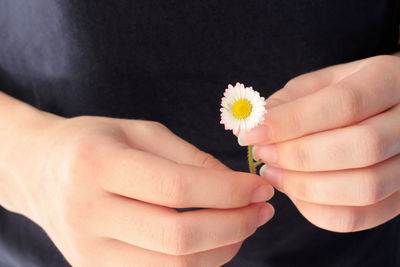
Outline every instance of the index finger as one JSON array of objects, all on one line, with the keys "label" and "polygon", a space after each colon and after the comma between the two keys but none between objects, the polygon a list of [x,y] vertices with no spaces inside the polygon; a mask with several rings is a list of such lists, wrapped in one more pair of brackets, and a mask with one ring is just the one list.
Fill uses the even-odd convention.
[{"label": "index finger", "polygon": [[400,80],[398,79],[399,71],[395,71],[396,67],[400,66],[400,59],[388,56],[386,58],[382,56],[370,59],[343,79],[336,83],[328,86],[290,102],[285,103],[274,107],[270,109],[265,117],[264,124],[243,135],[239,139],[242,145],[247,144],[264,144],[281,142],[301,137],[310,134],[347,126],[361,121],[375,114],[377,114],[391,107],[400,101],[398,91],[400,87]]},{"label": "index finger", "polygon": [[110,146],[103,149],[102,153],[98,153],[94,160],[97,169],[94,175],[98,176],[98,180],[103,189],[112,193],[154,204],[176,208],[202,207],[207,208],[233,208],[246,206],[251,203],[266,201],[272,197],[275,189],[265,180],[257,175],[227,170],[205,168],[176,163],[149,153],[132,149],[128,147]]}]

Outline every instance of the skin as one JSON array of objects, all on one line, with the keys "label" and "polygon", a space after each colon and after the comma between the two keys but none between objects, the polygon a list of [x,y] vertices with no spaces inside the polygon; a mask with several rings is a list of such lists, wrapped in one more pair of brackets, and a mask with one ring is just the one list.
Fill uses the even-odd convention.
[{"label": "skin", "polygon": [[[164,126],[156,122],[84,116],[68,119],[38,110],[0,92],[0,138],[1,142],[0,159],[0,204],[11,211],[25,215],[43,228],[72,266],[220,266],[231,260],[238,251],[243,241],[273,216],[274,211],[271,205],[264,202],[272,197],[274,189],[266,180],[257,175],[232,171],[210,155],[198,149],[175,135]],[[201,207],[207,209],[178,213],[174,208]]]},{"label": "skin", "polygon": [[[164,126],[155,122],[84,116],[68,119],[40,111],[0,92],[0,141],[0,204],[11,211],[25,215],[43,228],[70,263],[75,266],[219,266],[231,260],[238,251],[243,241],[273,216],[273,207],[264,202],[272,197],[273,190],[267,181],[291,197],[299,211],[313,224],[332,231],[349,232],[375,227],[396,216],[400,211],[399,199],[400,127],[400,59],[394,56],[378,56],[309,73],[295,78],[266,101],[268,110],[264,125],[240,136],[242,142],[256,145],[255,155],[272,167],[263,170],[264,179],[256,175],[232,171],[210,155],[201,151],[173,134]],[[172,208],[201,207],[208,209],[179,213]],[[282,175],[278,180],[274,172]]]},{"label": "skin", "polygon": [[289,196],[303,216],[318,227],[337,232],[353,232],[375,227],[388,221],[400,213],[400,64],[399,53],[392,56],[388,55],[373,57],[345,64],[337,65],[296,77],[267,99],[267,111],[264,124],[248,132],[241,133],[239,137],[241,144],[255,144],[255,156],[271,167],[262,167],[262,174],[275,188]]}]

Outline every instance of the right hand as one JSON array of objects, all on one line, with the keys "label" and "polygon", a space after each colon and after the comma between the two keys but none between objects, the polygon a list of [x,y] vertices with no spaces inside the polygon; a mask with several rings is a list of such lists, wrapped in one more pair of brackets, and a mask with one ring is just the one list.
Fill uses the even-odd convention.
[{"label": "right hand", "polygon": [[[69,262],[75,266],[219,266],[231,260],[240,248],[242,242],[273,216],[273,207],[265,202],[273,196],[273,189],[264,179],[256,175],[232,171],[210,155],[199,150],[175,135],[164,126],[156,122],[83,116],[70,119],[61,118],[51,121],[52,126],[47,128],[40,138],[39,149],[35,149],[34,155],[26,155],[35,163],[26,175],[29,181],[27,193],[35,221],[44,229]],[[204,209],[179,213],[174,208],[200,207]]]}]

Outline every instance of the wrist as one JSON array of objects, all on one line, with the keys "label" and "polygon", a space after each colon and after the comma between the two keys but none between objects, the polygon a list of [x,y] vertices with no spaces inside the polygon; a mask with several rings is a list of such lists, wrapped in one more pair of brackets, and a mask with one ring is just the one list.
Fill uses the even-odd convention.
[{"label": "wrist", "polygon": [[35,206],[35,195],[41,192],[34,192],[39,186],[36,181],[38,176],[34,174],[38,169],[39,162],[42,157],[41,152],[46,145],[46,135],[54,126],[59,121],[64,118],[45,112],[41,111],[29,105],[0,93],[0,194],[0,205],[13,212],[21,214],[38,223],[38,212]]}]

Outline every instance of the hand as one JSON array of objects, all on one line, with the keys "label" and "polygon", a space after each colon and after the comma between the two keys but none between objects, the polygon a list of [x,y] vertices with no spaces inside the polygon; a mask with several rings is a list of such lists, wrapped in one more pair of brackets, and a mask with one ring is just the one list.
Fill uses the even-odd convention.
[{"label": "hand", "polygon": [[[273,216],[273,207],[264,202],[273,196],[273,188],[260,176],[232,171],[210,155],[203,152],[173,134],[164,126],[155,122],[84,116],[70,119],[59,119],[38,138],[31,143],[40,144],[34,155],[28,155],[35,167],[29,170],[29,200],[36,216],[34,220],[42,226],[72,266],[219,266],[229,261],[237,252],[242,242]],[[202,207],[207,209],[179,213],[173,208]]]},{"label": "hand", "polygon": [[240,144],[255,144],[255,156],[272,167],[262,169],[263,174],[274,187],[290,196],[298,209],[310,222],[322,228],[338,232],[353,232],[378,226],[399,214],[400,208],[400,58],[393,56],[378,56],[350,63],[333,66],[297,77],[287,83],[285,87],[274,94],[267,100],[268,112],[265,117],[265,123],[249,132],[239,135]]}]

